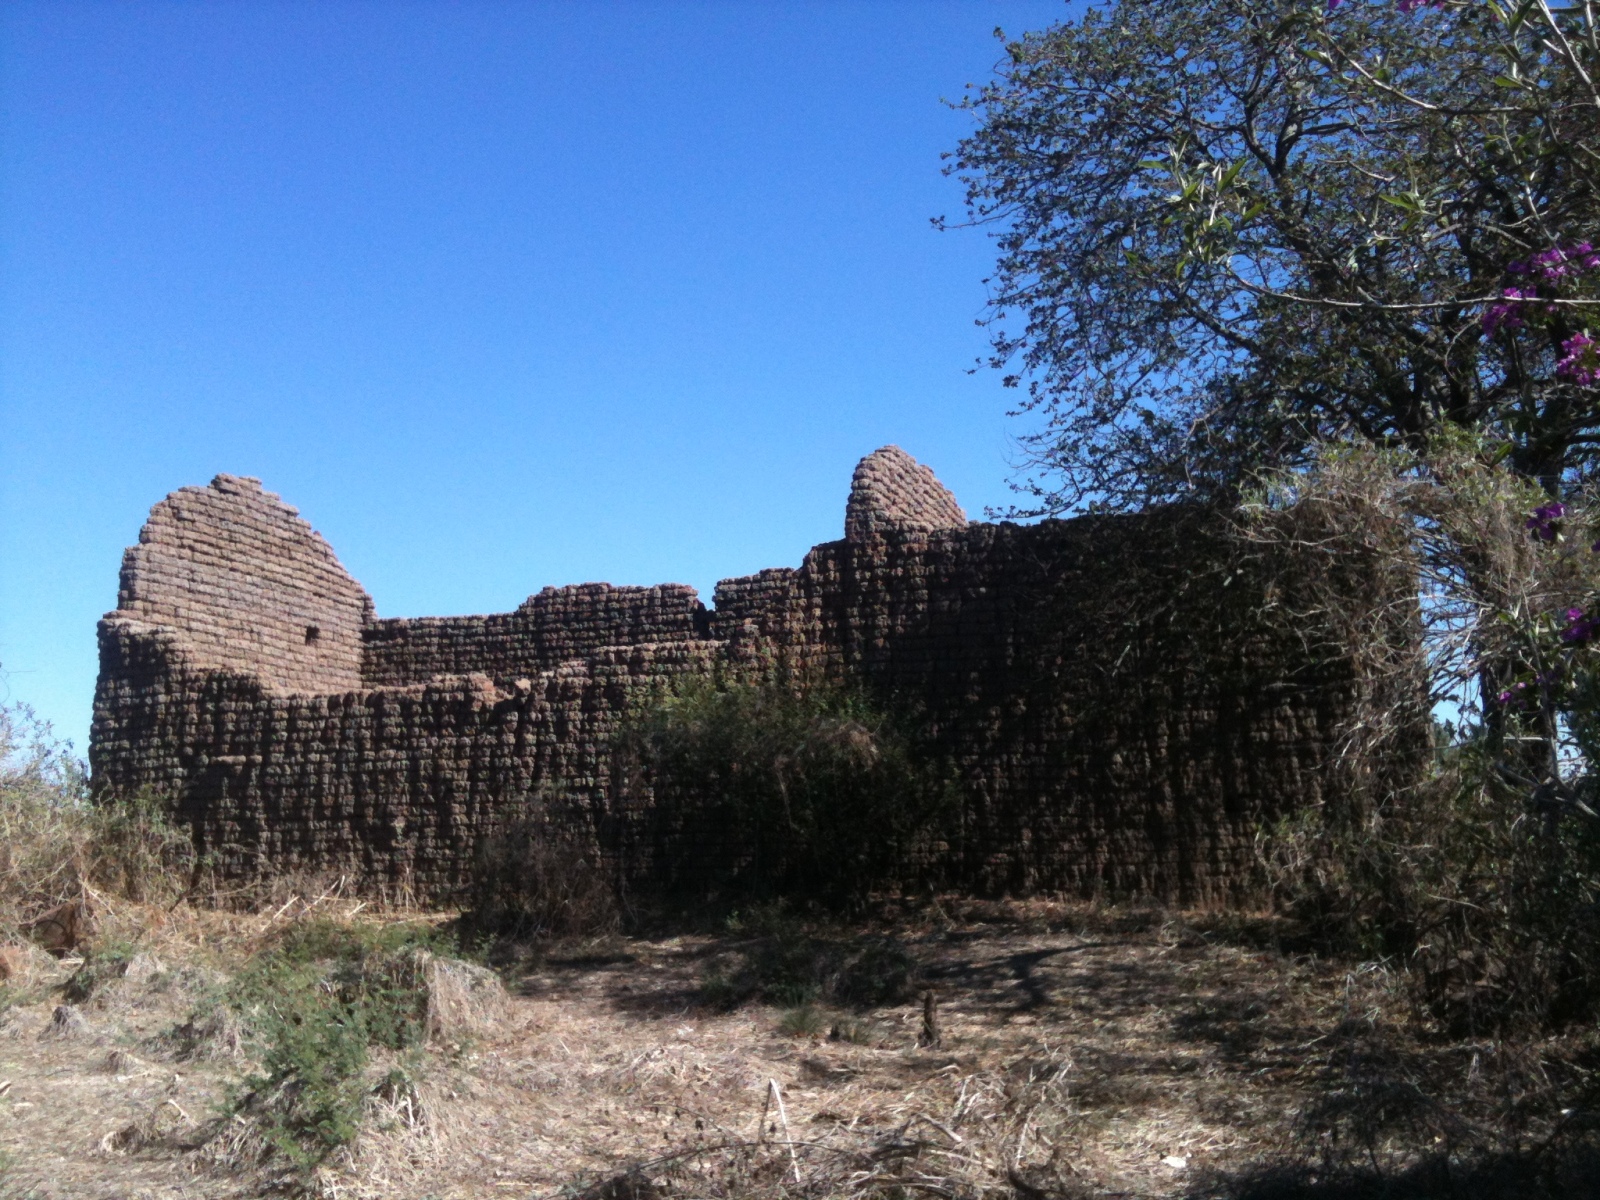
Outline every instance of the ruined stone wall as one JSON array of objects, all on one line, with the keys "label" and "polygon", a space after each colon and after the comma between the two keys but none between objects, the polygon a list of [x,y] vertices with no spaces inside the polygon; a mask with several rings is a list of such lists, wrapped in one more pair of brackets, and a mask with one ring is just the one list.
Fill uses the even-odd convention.
[{"label": "ruined stone wall", "polygon": [[486,675],[442,675],[425,684],[327,694],[273,695],[251,676],[219,671],[194,672],[149,639],[103,623],[101,633],[102,671],[94,739],[96,784],[120,795],[145,790],[174,799],[175,815],[195,832],[196,844],[231,875],[340,871],[364,882],[400,887],[420,898],[448,899],[458,892],[480,840],[503,816],[523,811],[545,780],[559,780],[556,817],[579,839],[598,846],[608,831],[606,746],[628,704],[679,672],[705,670],[708,643],[612,648],[502,691]]},{"label": "ruined stone wall", "polygon": [[198,667],[252,672],[269,686],[291,691],[329,691],[361,685],[362,631],[372,617],[371,599],[345,571],[327,544],[294,510],[253,478],[218,475],[209,487],[182,488],[154,506],[136,544],[125,552],[121,573],[117,617],[172,631]]},{"label": "ruined stone wall", "polygon": [[362,679],[370,686],[394,686],[426,681],[436,675],[480,672],[505,685],[610,646],[703,639],[708,628],[708,616],[694,589],[677,583],[647,587],[617,587],[602,583],[543,589],[511,613],[480,616],[385,619],[372,622],[363,633]]},{"label": "ruined stone wall", "polygon": [[800,633],[815,639],[824,655],[898,706],[912,711],[959,767],[966,799],[964,828],[952,868],[964,885],[988,892],[1058,890],[1081,894],[1150,895],[1197,904],[1244,899],[1256,885],[1254,838],[1261,825],[1325,797],[1329,751],[1348,715],[1354,684],[1348,657],[1307,653],[1307,630],[1275,625],[1261,615],[1269,588],[1284,606],[1293,563],[1239,560],[1212,514],[1175,509],[1157,513],[880,536],[817,546],[799,571],[721,584],[717,613],[727,601],[741,619],[727,631],[731,644],[767,642],[794,650]]},{"label": "ruined stone wall", "polygon": [[[250,601],[196,620],[180,595],[165,596],[166,608],[121,609],[104,619],[91,760],[97,785],[114,794],[146,789],[168,797],[204,847],[232,870],[336,869],[447,899],[459,889],[477,842],[506,817],[544,795],[571,836],[614,851],[636,814],[619,811],[608,746],[626,711],[679,676],[733,663],[819,667],[859,681],[912,714],[960,772],[966,805],[942,880],[990,892],[1049,889],[1215,903],[1245,898],[1254,885],[1252,837],[1262,821],[1329,797],[1328,758],[1356,686],[1350,656],[1262,617],[1269,589],[1282,601],[1294,590],[1294,562],[1239,559],[1208,514],[1178,510],[1017,526],[970,524],[928,471],[892,447],[863,461],[852,489],[846,540],[816,546],[799,566],[721,582],[709,614],[686,587],[546,589],[510,615],[390,621],[340,626],[341,671],[290,671],[293,621],[314,619],[273,592],[224,592]],[[208,489],[185,489],[155,508],[152,523],[178,506],[210,514],[209,535],[188,538],[188,558],[230,578],[281,579],[299,568],[250,558],[280,545],[247,533],[263,521],[264,494],[222,477]],[[306,594],[371,614],[360,592],[327,554]],[[303,532],[285,551],[296,565],[311,552]],[[715,856],[718,847],[698,844],[669,852]]]}]

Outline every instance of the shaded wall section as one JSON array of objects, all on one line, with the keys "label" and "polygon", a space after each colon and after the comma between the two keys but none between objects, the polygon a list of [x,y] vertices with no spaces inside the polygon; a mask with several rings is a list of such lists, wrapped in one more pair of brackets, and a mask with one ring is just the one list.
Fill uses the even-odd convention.
[{"label": "shaded wall section", "polygon": [[[365,613],[360,627],[339,626],[342,671],[285,668],[289,632],[309,611],[246,589],[205,593],[206,623],[189,619],[188,574],[175,573],[137,609],[122,607],[100,623],[101,665],[90,754],[96,785],[111,794],[147,789],[167,798],[203,847],[232,872],[334,869],[445,901],[459,892],[480,839],[536,797],[548,799],[558,825],[627,872],[628,827],[640,817],[612,786],[610,740],[627,712],[684,675],[727,667],[806,667],[857,680],[913,715],[959,771],[966,795],[961,824],[937,880],[986,892],[1050,890],[1216,904],[1249,899],[1258,885],[1252,846],[1259,826],[1297,808],[1340,799],[1329,759],[1360,687],[1351,656],[1317,631],[1274,623],[1267,614],[1294,610],[1295,561],[1241,553],[1215,514],[1180,509],[1018,526],[969,523],[933,474],[893,447],[858,466],[849,501],[846,539],[815,547],[800,565],[721,582],[709,612],[687,586],[548,588],[508,615],[377,621],[360,589],[323,563],[305,592]],[[156,507],[151,522],[181,502],[209,514],[188,553],[232,578],[291,579],[308,551],[234,532],[231,521],[255,529],[262,496],[222,476],[208,489],[186,489]],[[718,847],[697,844],[664,852],[715,856]]]}]

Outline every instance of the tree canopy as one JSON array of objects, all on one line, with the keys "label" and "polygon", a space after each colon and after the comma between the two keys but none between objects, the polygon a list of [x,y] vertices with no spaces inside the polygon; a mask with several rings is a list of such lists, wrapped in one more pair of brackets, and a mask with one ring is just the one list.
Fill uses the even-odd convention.
[{"label": "tree canopy", "polygon": [[992,363],[1026,391],[1018,409],[1036,418],[1022,439],[1030,468],[1027,511],[1047,514],[1085,503],[1122,507],[1231,491],[1256,468],[1294,466],[1319,439],[1354,436],[1417,447],[1447,422],[1501,438],[1512,467],[1555,491],[1600,469],[1600,372],[1587,329],[1600,327],[1600,253],[1600,104],[1593,81],[1600,57],[1589,0],[1558,10],[1538,0],[1503,7],[1488,0],[1333,0],[1118,0],[1011,44],[994,80],[966,101],[980,120],[948,168],[965,183],[970,220],[998,227],[999,260],[991,284]]}]

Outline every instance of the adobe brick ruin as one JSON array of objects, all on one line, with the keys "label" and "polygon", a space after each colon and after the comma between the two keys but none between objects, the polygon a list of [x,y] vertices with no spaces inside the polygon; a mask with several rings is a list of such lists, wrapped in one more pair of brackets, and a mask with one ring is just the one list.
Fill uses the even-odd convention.
[{"label": "adobe brick ruin", "polygon": [[1329,759],[1359,685],[1354,657],[1264,618],[1263,596],[1293,588],[1294,563],[1240,557],[1211,513],[1180,508],[1025,525],[971,523],[929,469],[889,446],[857,466],[846,510],[845,539],[815,546],[799,565],[719,582],[710,610],[687,585],[547,587],[509,614],[386,620],[312,527],[255,479],[218,475],[209,486],[181,488],[156,505],[123,564],[117,609],[103,619],[90,755],[95,785],[106,796],[148,791],[166,799],[205,851],[232,873],[325,868],[444,901],[458,894],[480,839],[535,794],[560,795],[562,822],[601,851],[620,819],[607,746],[629,707],[684,673],[777,662],[853,678],[911,712],[960,772],[964,836],[948,873],[973,890],[1152,896],[1189,903],[1223,903],[1250,895],[1256,830],[1281,814],[1338,797]]}]

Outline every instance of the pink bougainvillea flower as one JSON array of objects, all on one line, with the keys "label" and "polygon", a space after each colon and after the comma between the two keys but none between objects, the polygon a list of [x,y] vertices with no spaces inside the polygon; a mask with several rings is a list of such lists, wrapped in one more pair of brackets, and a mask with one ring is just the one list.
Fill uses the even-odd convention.
[{"label": "pink bougainvillea flower", "polygon": [[1525,528],[1530,531],[1537,540],[1545,542],[1553,542],[1559,534],[1558,522],[1566,514],[1566,505],[1560,502],[1554,502],[1538,507],[1525,522]]},{"label": "pink bougainvillea flower", "polygon": [[1557,374],[1566,377],[1581,386],[1594,386],[1600,383],[1600,346],[1586,331],[1574,334],[1562,343],[1563,357],[1556,366]]}]

